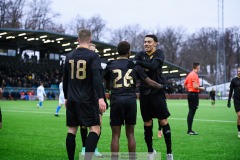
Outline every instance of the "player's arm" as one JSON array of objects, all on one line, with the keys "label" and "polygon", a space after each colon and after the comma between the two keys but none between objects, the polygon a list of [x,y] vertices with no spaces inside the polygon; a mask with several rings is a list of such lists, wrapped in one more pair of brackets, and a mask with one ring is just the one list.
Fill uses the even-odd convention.
[{"label": "player's arm", "polygon": [[65,106],[67,106],[66,103],[67,105],[67,101],[68,87],[68,73],[67,66],[68,60],[67,58],[64,65],[63,78],[63,89],[65,100]]},{"label": "player's arm", "polygon": [[107,71],[104,76],[105,82],[106,80],[105,86],[106,84],[106,89],[110,90],[110,73]]},{"label": "player's arm", "polygon": [[187,91],[188,89],[188,84],[187,86],[188,82],[188,78],[187,76],[184,82],[184,87]]},{"label": "player's arm", "polygon": [[162,85],[154,81],[148,77],[143,80],[144,82],[145,83],[152,88],[160,89],[164,89],[163,88],[164,85]]},{"label": "player's arm", "polygon": [[205,88],[204,87],[200,87],[195,80],[194,82],[193,80],[193,87],[196,89],[201,90],[205,90]]},{"label": "player's arm", "polygon": [[138,61],[137,60],[137,64],[138,64],[142,67],[147,69],[154,70],[158,68],[160,66],[161,62],[158,60],[153,60],[152,62]]},{"label": "player's arm", "polygon": [[94,76],[93,77],[93,82],[95,90],[97,94],[99,105],[99,109],[101,112],[105,112],[106,108],[106,104],[104,100],[103,92],[102,87],[102,81],[101,74],[99,69],[93,69],[92,71]]},{"label": "player's arm", "polygon": [[96,56],[94,57],[92,65],[91,64],[92,75],[94,75],[93,78],[93,82],[94,88],[98,98],[99,108],[100,112],[102,112],[102,113],[106,111],[106,103],[104,102],[104,98],[102,88],[102,83],[101,68],[101,64],[99,56],[96,53]]},{"label": "player's arm", "polygon": [[231,81],[230,85],[230,89],[229,93],[227,106],[230,108],[231,106],[231,100],[233,92],[233,87],[234,89],[233,85],[233,81]]},{"label": "player's arm", "polygon": [[184,84],[184,87],[187,91],[188,89],[188,88],[187,84]]},{"label": "player's arm", "polygon": [[144,71],[140,66],[136,66],[135,68],[134,66],[134,70],[137,74],[138,79],[139,79],[145,83],[152,88],[161,89],[163,89],[163,85],[160,84],[154,81],[148,77]]},{"label": "player's arm", "polygon": [[232,97],[233,92],[233,88],[230,88],[228,99],[230,101]]},{"label": "player's arm", "polygon": [[94,74],[93,79],[94,87],[96,92],[99,99],[102,98],[103,98],[102,85],[102,81],[101,74],[99,69],[93,69],[93,76]]},{"label": "player's arm", "polygon": [[145,53],[144,52],[140,52],[136,54],[134,58],[135,60],[140,61],[141,61],[143,56]]},{"label": "player's arm", "polygon": [[159,68],[159,66],[163,63],[164,59],[164,55],[162,51],[160,50],[155,51],[157,52],[157,56],[156,54],[155,58],[153,58],[152,62],[147,62],[143,60],[138,58],[139,59],[135,58],[137,60],[136,63],[137,64],[138,64],[142,67],[147,69],[154,70],[158,68]]}]

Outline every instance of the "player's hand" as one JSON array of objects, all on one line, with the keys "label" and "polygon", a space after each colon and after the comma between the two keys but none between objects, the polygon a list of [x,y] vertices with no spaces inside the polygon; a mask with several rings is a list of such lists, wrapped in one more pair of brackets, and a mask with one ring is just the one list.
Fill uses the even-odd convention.
[{"label": "player's hand", "polygon": [[227,107],[230,108],[231,106],[231,102],[232,101],[228,100]]},{"label": "player's hand", "polygon": [[65,99],[65,108],[67,108],[67,99]]},{"label": "player's hand", "polygon": [[162,84],[162,89],[169,94],[173,94],[174,90],[173,87],[167,84]]},{"label": "player's hand", "polygon": [[104,98],[100,98],[98,101],[99,105],[99,109],[101,113],[105,112],[106,110],[106,103],[104,102]]}]

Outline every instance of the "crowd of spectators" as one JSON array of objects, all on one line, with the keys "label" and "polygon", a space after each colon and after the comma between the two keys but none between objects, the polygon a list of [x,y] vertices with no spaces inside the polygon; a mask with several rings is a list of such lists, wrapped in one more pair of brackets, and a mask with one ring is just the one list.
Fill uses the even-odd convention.
[{"label": "crowd of spectators", "polygon": [[[4,91],[3,96],[7,99],[19,99],[23,97],[25,98],[23,99],[28,99],[28,97],[29,93],[34,91],[30,91],[30,89],[39,87],[41,80],[44,84],[44,88],[58,88],[58,84],[60,83],[62,75],[63,75],[63,68],[59,64],[50,66],[50,64],[46,65],[47,64],[32,64],[20,63],[16,64],[14,63],[1,61],[0,64],[0,84],[2,88],[8,87],[29,88],[29,90],[27,91],[10,91],[12,92]],[[181,84],[176,84],[176,82],[175,81],[169,80],[169,84],[171,84],[174,89],[174,93],[177,94],[186,93],[186,91]],[[50,99],[55,99],[55,94],[57,93],[51,92],[47,92],[47,98]]]},{"label": "crowd of spectators", "polygon": [[[0,87],[5,88],[2,96],[6,99],[24,99],[28,100],[30,95],[34,95],[34,90],[39,86],[41,81],[44,83],[44,87],[47,88],[57,89],[58,91],[58,86],[61,80],[62,75],[63,71],[62,70],[62,66],[58,65],[34,64],[18,63],[14,63],[10,62],[0,61]],[[55,94],[57,93],[51,92],[47,93],[48,97],[47,98],[51,99],[55,99]],[[21,89],[24,88],[24,90]]]},{"label": "crowd of spectators", "polygon": [[168,80],[168,84],[172,86],[174,90],[174,92],[172,93],[177,94],[186,93],[187,92],[185,88],[180,84],[177,84],[174,80],[170,79]]},{"label": "crowd of spectators", "polygon": [[33,88],[37,88],[42,80],[44,83],[44,87],[49,88],[50,88],[55,85],[59,85],[62,75],[62,69],[59,65],[53,68],[49,68],[46,66],[35,64],[33,65],[38,65],[37,67],[33,66],[32,68],[33,64],[29,65],[28,69],[22,69],[21,65],[14,66],[9,63],[0,62],[0,77],[2,84],[2,88],[9,87],[20,87]]}]

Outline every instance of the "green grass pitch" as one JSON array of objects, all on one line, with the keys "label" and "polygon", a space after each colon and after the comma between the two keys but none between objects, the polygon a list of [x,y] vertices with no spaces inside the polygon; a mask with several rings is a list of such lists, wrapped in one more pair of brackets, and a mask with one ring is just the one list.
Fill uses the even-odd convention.
[{"label": "green grass pitch", "polygon": [[[67,128],[65,124],[65,108],[60,109],[60,117],[55,117],[54,114],[58,101],[43,101],[44,110],[36,107],[37,101],[6,101],[0,100],[0,107],[2,108],[3,126],[0,130],[0,160],[66,160],[67,156],[65,144],[65,140],[67,132]],[[196,113],[193,125],[193,129],[200,134],[197,136],[190,136],[186,134],[187,128],[186,118],[188,110],[187,104],[187,100],[168,100],[168,106],[171,113],[169,120],[172,132],[172,147],[175,160],[240,160],[240,140],[237,136],[236,115],[234,108],[226,108],[227,101],[221,100],[216,100],[216,107],[212,109],[210,100],[201,100],[199,108]],[[110,152],[111,132],[109,125],[109,109],[103,116],[103,125],[102,134],[98,146],[100,152]],[[139,107],[138,109],[137,124],[135,128],[135,135],[137,146],[137,152],[146,152],[147,150],[143,136],[143,123],[141,117]],[[166,159],[166,150],[164,138],[157,138],[157,120],[154,120],[154,132],[153,139],[154,149],[162,155],[162,159]],[[127,143],[123,126],[120,142],[120,152],[127,152]],[[76,141],[76,148],[75,159],[84,159],[78,155],[81,148],[81,141],[79,132],[78,130]]]}]

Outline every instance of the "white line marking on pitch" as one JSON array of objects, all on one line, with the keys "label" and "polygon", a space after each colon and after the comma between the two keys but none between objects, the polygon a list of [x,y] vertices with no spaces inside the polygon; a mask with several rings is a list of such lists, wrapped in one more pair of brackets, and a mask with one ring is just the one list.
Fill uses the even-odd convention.
[{"label": "white line marking on pitch", "polygon": [[[31,111],[24,111],[8,110],[3,110],[5,109],[1,110],[4,112],[8,112],[23,113],[28,113],[43,114],[53,114],[56,112],[44,112],[44,109],[39,109],[41,108],[37,109],[42,111],[43,112],[35,111],[37,112]],[[194,121],[210,122],[214,122],[227,123],[236,123],[236,121],[222,120],[216,120],[200,119],[194,119]],[[174,120],[182,120],[186,121],[186,118],[169,118],[167,119]],[[107,113],[104,113],[103,116],[108,116],[111,114]],[[64,113],[60,113],[62,112],[58,113],[61,115],[65,115],[65,110]],[[141,118],[141,116],[137,116],[137,118]]]}]

